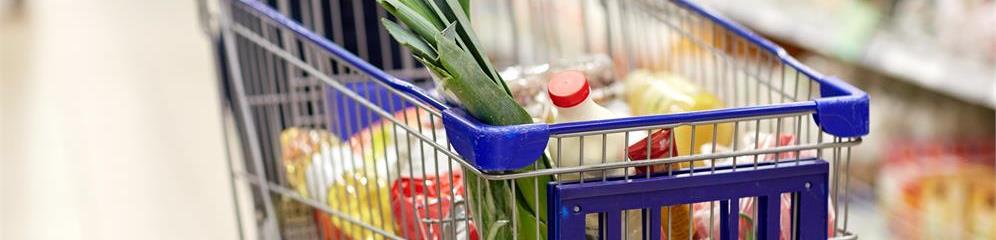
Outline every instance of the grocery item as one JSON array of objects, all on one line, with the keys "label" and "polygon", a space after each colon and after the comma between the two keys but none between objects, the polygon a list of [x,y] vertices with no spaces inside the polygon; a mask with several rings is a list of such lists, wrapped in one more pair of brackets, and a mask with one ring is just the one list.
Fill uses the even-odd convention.
[{"label": "grocery item", "polygon": [[[720,230],[721,219],[720,215],[721,209],[719,202],[702,202],[693,204],[692,211],[693,209],[694,222],[692,239],[702,239],[719,238],[721,229]],[[738,232],[738,239],[752,239],[756,234],[753,229],[756,222],[754,212],[757,211],[758,205],[754,198],[741,198],[738,202],[740,211],[738,215],[739,221]],[[784,193],[779,195],[779,239],[787,240],[791,239],[792,227],[791,219],[792,209],[791,211],[792,201],[790,193]],[[831,202],[828,201],[828,214],[827,229],[828,237],[832,236],[833,232],[833,223],[836,217]],[[673,238],[676,239],[689,239],[687,238]],[[709,220],[712,220],[711,227]]]},{"label": "grocery item", "polygon": [[[373,152],[383,152],[384,146],[360,146],[359,141],[377,142],[370,138],[382,138],[387,136],[358,135],[350,138],[347,143],[340,143],[328,131],[298,128],[288,128],[281,135],[281,147],[289,184],[302,196],[327,204],[333,209],[359,221],[383,229],[389,233],[393,233],[393,220],[390,213],[387,184],[391,177],[385,167],[394,163],[381,156],[376,156]],[[370,234],[355,224],[336,217],[316,221],[326,239],[333,238],[332,233],[354,239],[384,239],[378,235]],[[384,168],[371,167],[379,164]],[[329,217],[325,213],[318,217]]]},{"label": "grocery item", "polygon": [[888,227],[893,237],[905,239],[993,239],[996,235],[996,222],[992,216],[996,216],[996,175],[993,171],[996,157],[996,147],[990,136],[988,139],[973,139],[969,138],[955,139],[893,140],[876,177],[876,195],[880,196],[877,203],[889,220]]},{"label": "grocery item", "polygon": [[[674,113],[715,109],[725,106],[718,98],[679,76],[665,72],[651,72],[647,70],[636,70],[628,75],[624,81],[626,96],[626,101],[633,115],[644,115]],[[683,126],[675,128],[674,132],[679,155],[688,155],[694,153],[699,153],[698,147],[707,143],[711,144],[715,135],[717,145],[729,145],[731,142],[733,126],[731,122],[713,125],[699,125],[694,127],[694,132],[691,126]],[[694,133],[694,142],[692,137]]]},{"label": "grocery item", "polygon": [[[405,239],[441,239],[443,235],[448,236],[456,235],[460,239],[478,239],[475,223],[466,221],[452,221],[452,219],[466,219],[470,217],[467,206],[462,169],[460,165],[446,155],[438,152],[435,148],[414,136],[397,136],[387,141],[392,144],[388,149],[396,149],[398,153],[398,178],[392,182],[390,199],[396,227]],[[426,135],[433,136],[436,143],[445,144],[447,140],[442,124],[429,122],[436,119],[422,119],[422,127]],[[410,112],[408,122],[413,123],[420,122],[412,119],[418,115]],[[402,128],[396,127],[395,132],[405,132]]]},{"label": "grocery item", "polygon": [[603,104],[617,95],[619,91],[609,86],[616,83],[616,79],[613,75],[611,59],[607,55],[597,54],[595,55],[586,55],[577,57],[561,59],[545,64],[509,67],[501,71],[500,75],[505,79],[515,101],[525,108],[532,117],[547,122],[552,122],[553,118],[552,106],[546,93],[549,76],[554,73],[567,70],[574,70],[583,72],[588,78],[591,89],[591,97],[596,103]]},{"label": "grocery item", "polygon": [[313,236],[317,233],[316,223],[312,217],[313,209],[301,202],[285,197],[275,198],[276,203],[275,210],[278,217],[279,228],[282,235],[287,238],[303,238]]},{"label": "grocery item", "polygon": [[[665,158],[672,156],[677,156],[676,148],[676,144],[671,137],[673,129],[662,129],[653,133],[645,139],[636,142],[627,148],[627,155],[632,161],[636,161]],[[675,206],[665,207],[661,210],[662,232],[662,237],[666,239],[669,236],[674,239],[687,239],[690,235],[689,229],[690,222],[689,215],[690,209],[689,205],[673,205]],[[636,177],[643,176],[648,173],[659,173],[666,172],[670,169],[668,164],[659,164],[648,167],[636,167]],[[677,169],[687,167],[689,163],[678,163],[673,165]],[[635,230],[627,230],[631,232]]]},{"label": "grocery item", "polygon": [[301,195],[306,198],[310,196],[305,179],[306,173],[308,168],[312,163],[312,155],[318,152],[319,147],[323,140],[330,139],[326,136],[323,136],[321,131],[313,131],[297,128],[288,128],[283,131],[280,136],[282,160],[288,183],[291,187]]},{"label": "grocery item", "polygon": [[[558,112],[554,121],[558,123],[618,118],[616,114],[592,101],[589,96],[590,88],[584,74],[578,71],[565,71],[551,75],[548,87],[548,93],[551,100],[557,108]],[[570,167],[607,162],[615,162],[622,161],[625,148],[625,135],[621,133],[605,134],[604,137],[573,137],[558,139],[551,139],[548,145],[548,149],[558,167]],[[620,176],[624,173],[623,169],[605,170],[605,176]],[[602,177],[602,171],[583,173],[583,178]],[[569,181],[578,179],[578,174],[564,174],[560,180]]]},{"label": "grocery item", "polygon": [[[737,144],[739,151],[762,149],[777,147],[790,146],[796,144],[796,136],[791,133],[782,133],[777,136],[773,134],[751,131],[741,133],[741,138]],[[802,150],[800,151],[792,151],[782,152],[775,154],[772,153],[755,155],[741,156],[736,157],[736,163],[732,157],[715,159],[713,163],[717,166],[729,166],[735,164],[753,163],[756,159],[757,162],[767,162],[791,160],[812,158],[816,156],[816,150]],[[717,153],[732,152],[731,146],[717,145],[714,150],[712,144],[705,144],[700,147],[701,153]]]},{"label": "grocery item", "polygon": [[[716,202],[704,202],[693,204],[692,209],[694,218],[693,239],[707,239],[711,236],[719,236],[719,221],[720,204]],[[787,146],[795,144],[796,138],[794,134],[788,133],[782,133],[778,135],[760,132],[749,131],[742,134],[738,143],[738,151],[760,149]],[[757,209],[755,198],[743,198],[738,201],[740,205],[739,224],[739,239],[748,239],[755,234],[752,229],[755,222],[753,212]],[[799,154],[799,158],[808,158],[817,156],[815,150],[805,150],[800,152],[793,151],[774,154],[761,154],[756,158],[752,155],[736,157],[736,165],[752,163],[756,159],[760,163],[798,159],[795,154]],[[780,230],[779,239],[790,239],[791,229],[791,195],[787,193],[780,195],[780,214],[779,218]],[[731,147],[718,145],[713,149],[712,144],[705,144],[701,146],[701,153],[718,153],[731,151]],[[836,217],[831,204],[828,208],[828,234],[833,234],[832,223]],[[734,165],[734,158],[723,158],[714,160],[716,167]],[[713,221],[711,229],[708,221],[710,214],[714,214],[710,217]],[[709,229],[713,231],[710,236]]]},{"label": "grocery item", "polygon": [[[532,123],[532,119],[526,111],[513,100],[510,90],[485,55],[473,30],[466,10],[470,3],[466,0],[379,0],[379,4],[399,21],[404,23],[410,31],[385,17],[381,20],[390,35],[397,41],[411,50],[415,58],[427,68],[450,101],[458,104],[472,116],[484,123],[494,125],[512,125]],[[534,237],[545,238],[546,220],[546,192],[537,188],[549,181],[549,177],[516,179],[513,183],[516,191],[505,181],[483,181],[469,177],[467,183],[468,190],[490,189],[488,198],[496,200],[484,206],[490,211],[486,214],[479,213],[479,226],[487,239],[511,239],[513,226],[504,223],[514,218],[515,227],[523,237],[536,227],[543,235]],[[537,159],[538,163],[519,170],[523,171],[550,168],[551,164],[546,155]],[[513,206],[507,200],[524,198]],[[470,198],[469,202],[475,204],[479,199]],[[512,213],[512,209],[524,210]]]},{"label": "grocery item", "polygon": [[415,177],[401,177],[392,184],[391,190],[391,201],[398,227],[405,233],[404,238],[409,239],[440,239],[444,236],[456,236],[456,239],[479,239],[475,227],[472,222],[464,221],[467,217],[467,206],[464,201],[465,191],[463,187],[463,175],[458,171],[449,174],[419,178]]},{"label": "grocery item", "polygon": [[349,239],[347,235],[343,234],[342,231],[332,224],[331,219],[332,217],[327,213],[323,211],[314,211],[314,218],[319,231],[319,235],[322,240],[345,240]]},{"label": "grocery item", "polygon": [[[677,146],[672,137],[673,128],[659,130],[653,133],[648,137],[635,142],[627,147],[627,155],[631,161],[636,161],[665,158],[675,156],[677,156]],[[669,169],[668,164],[658,164],[648,167],[639,167],[635,168],[637,176],[644,175],[648,173],[658,173],[665,172]],[[676,169],[687,167],[688,163],[676,163]]]}]

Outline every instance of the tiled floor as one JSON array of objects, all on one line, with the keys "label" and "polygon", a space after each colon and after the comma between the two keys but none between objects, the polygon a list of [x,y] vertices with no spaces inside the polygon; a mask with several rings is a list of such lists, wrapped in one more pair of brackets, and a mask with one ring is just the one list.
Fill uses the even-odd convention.
[{"label": "tiled floor", "polygon": [[232,201],[222,148],[222,135],[214,66],[209,43],[198,27],[194,1],[54,0],[28,1],[20,16],[0,7],[0,50],[0,239],[233,239],[237,237]]}]

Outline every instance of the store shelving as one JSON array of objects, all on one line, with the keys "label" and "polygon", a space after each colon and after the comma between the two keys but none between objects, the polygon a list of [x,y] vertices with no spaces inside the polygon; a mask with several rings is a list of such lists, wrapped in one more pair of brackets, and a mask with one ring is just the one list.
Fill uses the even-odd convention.
[{"label": "store shelving", "polygon": [[996,110],[996,64],[945,50],[929,40],[906,38],[885,28],[879,28],[880,23],[877,14],[862,7],[845,6],[847,1],[829,4],[820,1],[801,3],[780,1],[758,0],[735,1],[705,0],[705,4],[761,33],[810,51],[879,72],[958,99]]}]

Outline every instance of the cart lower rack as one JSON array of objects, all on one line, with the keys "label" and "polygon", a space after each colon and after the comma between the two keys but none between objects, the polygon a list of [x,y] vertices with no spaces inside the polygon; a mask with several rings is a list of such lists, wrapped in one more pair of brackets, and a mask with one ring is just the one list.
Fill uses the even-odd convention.
[{"label": "cart lower rack", "polygon": [[[520,1],[510,0],[474,0],[469,12],[484,46],[513,88],[513,94],[539,123],[513,126],[490,126],[480,123],[437,93],[431,75],[381,29],[379,18],[392,18],[373,1],[222,0],[218,18],[219,42],[228,128],[236,129],[238,152],[230,160],[236,204],[254,211],[238,215],[243,238],[296,239],[786,239],[856,238],[848,231],[847,198],[850,151],[868,131],[868,96],[858,89],[805,67],[776,45],[699,5],[686,1],[645,0],[625,1],[585,0]],[[555,112],[543,96],[544,74],[565,69],[584,70],[589,76],[596,101],[634,117],[572,123],[546,123]],[[543,168],[535,160],[547,155],[553,167]]]}]

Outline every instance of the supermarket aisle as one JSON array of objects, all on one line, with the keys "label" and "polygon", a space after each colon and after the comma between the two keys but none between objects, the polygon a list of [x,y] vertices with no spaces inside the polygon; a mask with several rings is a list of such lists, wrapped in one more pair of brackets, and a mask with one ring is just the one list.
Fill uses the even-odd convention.
[{"label": "supermarket aisle", "polygon": [[208,43],[198,28],[193,1],[41,0],[28,2],[22,18],[0,13],[0,240],[33,239],[235,239],[236,233],[222,144],[213,66]]}]

